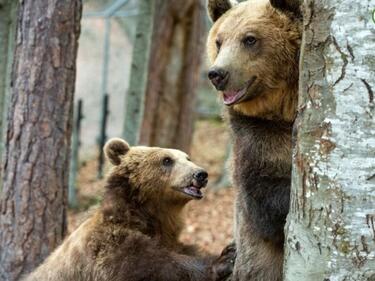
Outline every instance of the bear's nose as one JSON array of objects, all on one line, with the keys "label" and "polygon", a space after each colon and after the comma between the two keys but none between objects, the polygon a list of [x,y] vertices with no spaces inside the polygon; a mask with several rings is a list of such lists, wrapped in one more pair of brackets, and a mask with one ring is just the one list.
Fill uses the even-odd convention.
[{"label": "bear's nose", "polygon": [[229,73],[223,69],[216,68],[212,68],[208,73],[208,77],[211,81],[213,85],[214,85],[216,89],[221,91],[224,90],[227,84],[229,76]]},{"label": "bear's nose", "polygon": [[194,179],[195,179],[200,183],[202,183],[206,181],[208,177],[208,175],[206,171],[202,170],[199,171],[193,174]]}]

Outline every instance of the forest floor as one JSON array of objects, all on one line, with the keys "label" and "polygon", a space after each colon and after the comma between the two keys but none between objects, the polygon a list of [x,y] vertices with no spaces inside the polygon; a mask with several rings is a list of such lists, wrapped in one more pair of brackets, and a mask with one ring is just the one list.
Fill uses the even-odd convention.
[{"label": "forest floor", "polygon": [[[209,176],[209,183],[207,187],[204,191],[205,195],[202,200],[193,201],[188,204],[185,210],[186,214],[186,226],[183,231],[181,239],[186,243],[199,245],[202,249],[214,254],[220,253],[223,247],[232,241],[233,222],[234,194],[233,188],[216,189],[216,183],[221,176],[223,169],[223,165],[226,155],[227,146],[229,142],[229,137],[224,124],[220,121],[197,121],[193,141],[191,156],[192,160],[201,166],[207,169]],[[96,160],[92,160],[82,164],[78,178],[78,199],[80,204],[79,208],[69,211],[69,220],[68,231],[70,232],[76,228],[97,206],[101,199],[103,192],[104,179],[99,181],[96,176],[97,164]]]}]

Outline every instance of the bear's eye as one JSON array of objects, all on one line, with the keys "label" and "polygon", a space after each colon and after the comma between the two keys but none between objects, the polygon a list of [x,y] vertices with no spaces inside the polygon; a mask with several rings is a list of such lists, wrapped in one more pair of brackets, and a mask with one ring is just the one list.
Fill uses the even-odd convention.
[{"label": "bear's eye", "polygon": [[250,47],[254,45],[257,41],[257,40],[254,36],[248,35],[250,36],[246,36],[243,40],[243,44],[248,47]]},{"label": "bear's eye", "polygon": [[173,163],[173,159],[169,157],[165,157],[163,160],[163,165],[166,166],[171,166]]},{"label": "bear's eye", "polygon": [[219,51],[221,47],[221,43],[222,44],[220,40],[218,39],[217,38],[215,42],[216,46],[218,52]]}]

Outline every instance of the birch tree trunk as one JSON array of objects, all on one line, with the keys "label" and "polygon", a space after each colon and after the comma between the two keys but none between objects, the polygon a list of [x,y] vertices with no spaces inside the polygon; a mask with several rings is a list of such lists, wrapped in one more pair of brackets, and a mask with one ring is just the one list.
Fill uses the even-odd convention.
[{"label": "birch tree trunk", "polygon": [[10,103],[7,123],[3,173],[3,189],[0,200],[0,280],[13,281],[19,279],[21,275],[32,270],[62,241],[66,228],[66,217],[68,168],[72,121],[73,98],[75,82],[76,61],[81,13],[81,0],[70,0],[62,1],[24,0],[19,2],[16,42],[12,75]]},{"label": "birch tree trunk", "polygon": [[375,24],[371,19],[375,1],[327,0],[304,0],[304,34],[301,55],[300,96],[299,115],[295,125],[296,131],[296,144],[293,157],[291,208],[286,228],[286,249],[284,273],[284,281],[356,281],[375,280],[375,124],[374,120],[375,58]]},{"label": "birch tree trunk", "polygon": [[156,0],[155,4],[157,8],[155,12],[154,23],[146,92],[145,109],[141,130],[140,142],[146,145],[177,148],[189,152],[194,126],[194,113],[196,106],[196,91],[199,74],[199,68],[204,45],[202,41],[205,33],[205,23],[204,18],[206,14],[203,0],[188,0],[184,1],[176,0],[170,1]]}]

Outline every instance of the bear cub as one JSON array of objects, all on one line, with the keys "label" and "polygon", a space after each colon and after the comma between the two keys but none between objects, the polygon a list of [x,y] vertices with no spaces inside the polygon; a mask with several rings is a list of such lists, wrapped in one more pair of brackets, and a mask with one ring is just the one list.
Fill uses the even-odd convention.
[{"label": "bear cub", "polygon": [[110,139],[105,146],[105,153],[110,162],[114,165],[106,181],[106,191],[100,208],[76,230],[49,256],[45,262],[24,280],[31,281],[41,280],[50,281],[70,280],[101,281],[132,281],[151,280],[156,281],[219,280],[219,276],[225,276],[228,269],[222,259],[215,260],[221,269],[216,271],[212,257],[202,257],[195,247],[182,244],[179,240],[179,235],[183,227],[182,210],[190,200],[203,198],[201,190],[207,183],[207,172],[192,162],[186,154],[179,150],[137,146],[131,148],[123,139]]}]

